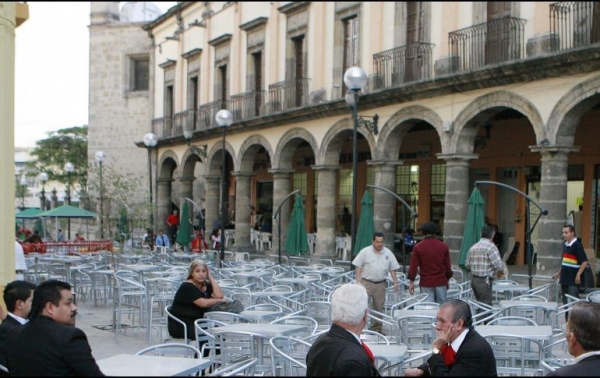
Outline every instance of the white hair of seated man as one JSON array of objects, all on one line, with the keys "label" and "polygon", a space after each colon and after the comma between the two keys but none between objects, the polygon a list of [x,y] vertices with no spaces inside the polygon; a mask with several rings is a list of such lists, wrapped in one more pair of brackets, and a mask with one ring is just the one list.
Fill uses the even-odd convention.
[{"label": "white hair of seated man", "polygon": [[366,290],[362,285],[354,284],[344,284],[335,290],[335,291],[332,295],[331,303],[332,317],[333,322],[339,322],[353,325],[357,325],[364,319],[366,311],[368,307],[368,295]]}]

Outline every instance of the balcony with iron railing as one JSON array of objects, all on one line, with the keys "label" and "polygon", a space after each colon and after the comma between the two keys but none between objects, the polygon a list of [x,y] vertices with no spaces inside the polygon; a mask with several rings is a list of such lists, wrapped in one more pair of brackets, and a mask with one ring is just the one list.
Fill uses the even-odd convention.
[{"label": "balcony with iron railing", "polygon": [[267,105],[267,114],[273,114],[298,108],[308,105],[309,95],[308,89],[309,79],[307,78],[296,78],[269,85],[269,102]]},{"label": "balcony with iron railing", "polygon": [[407,83],[432,78],[432,54],[433,44],[418,42],[377,53],[373,55],[373,64],[374,70],[373,81],[373,89],[377,90],[387,88],[397,87]]},{"label": "balcony with iron railing", "polygon": [[512,17],[505,17],[449,33],[449,51],[455,62],[454,71],[466,71],[520,59],[524,58],[525,45],[524,34],[525,20]]},{"label": "balcony with iron railing", "polygon": [[596,2],[557,2],[550,5],[550,28],[551,35],[555,37],[553,49],[555,51],[566,50],[586,46],[600,42],[600,3]]},{"label": "balcony with iron railing", "polygon": [[266,115],[266,91],[262,90],[260,91],[253,91],[237,94],[230,97],[229,104],[229,109],[232,113],[234,122],[246,120]]}]

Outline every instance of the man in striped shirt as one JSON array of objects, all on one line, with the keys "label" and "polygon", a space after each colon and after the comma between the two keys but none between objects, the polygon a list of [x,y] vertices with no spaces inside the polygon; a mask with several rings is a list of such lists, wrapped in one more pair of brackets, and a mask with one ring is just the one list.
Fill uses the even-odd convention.
[{"label": "man in striped shirt", "polygon": [[494,278],[507,274],[507,269],[501,257],[498,249],[493,242],[493,238],[495,232],[492,226],[487,225],[482,228],[481,235],[481,239],[469,249],[466,262],[466,267],[470,270],[472,277],[471,284],[476,300],[480,302],[492,305],[492,282]]},{"label": "man in striped shirt", "polygon": [[[562,301],[564,305],[567,301],[566,293],[579,299],[579,291],[577,285],[581,284],[585,268],[588,263],[587,256],[581,243],[576,236],[574,226],[568,224],[563,226],[562,233],[565,243],[563,249],[562,261],[560,269],[553,275],[553,279],[560,277],[559,282],[561,289]],[[568,320],[568,313],[565,313],[566,320]]]}]

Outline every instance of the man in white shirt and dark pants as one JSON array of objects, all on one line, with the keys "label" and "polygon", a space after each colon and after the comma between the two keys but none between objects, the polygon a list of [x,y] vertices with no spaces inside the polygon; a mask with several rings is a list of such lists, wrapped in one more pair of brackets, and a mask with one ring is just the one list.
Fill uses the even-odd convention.
[{"label": "man in white shirt and dark pants", "polygon": [[[392,275],[394,290],[397,293],[399,289],[396,271],[400,266],[394,255],[388,248],[384,247],[384,234],[381,232],[375,232],[372,241],[372,246],[365,247],[359,252],[352,262],[355,267],[356,282],[362,285],[366,288],[369,297],[372,301],[374,311],[382,312],[385,301],[388,273]],[[373,322],[370,329],[377,332],[381,332],[382,322]]]}]

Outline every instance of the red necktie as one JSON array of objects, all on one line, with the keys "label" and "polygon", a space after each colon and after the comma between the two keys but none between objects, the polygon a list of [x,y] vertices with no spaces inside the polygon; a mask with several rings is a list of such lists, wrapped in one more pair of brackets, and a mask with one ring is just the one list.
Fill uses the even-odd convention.
[{"label": "red necktie", "polygon": [[373,364],[374,362],[374,356],[372,352],[369,347],[365,343],[361,341],[361,344],[367,355],[369,359]]},{"label": "red necktie", "polygon": [[448,366],[452,365],[455,363],[456,353],[451,346],[447,345],[443,345],[445,346],[442,346],[441,351],[440,351],[444,358],[444,363]]}]

